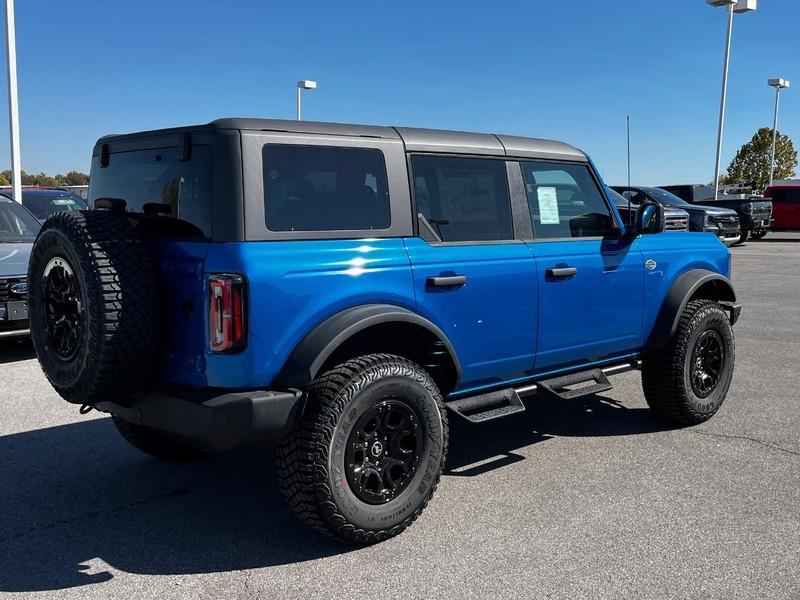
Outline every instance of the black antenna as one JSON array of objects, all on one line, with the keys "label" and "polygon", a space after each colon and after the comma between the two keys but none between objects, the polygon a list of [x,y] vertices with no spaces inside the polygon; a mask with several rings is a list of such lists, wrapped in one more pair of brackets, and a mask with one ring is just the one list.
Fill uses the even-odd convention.
[{"label": "black antenna", "polygon": [[630,118],[629,114],[626,118],[627,130],[627,184],[629,188],[631,184],[631,171],[630,148]]},{"label": "black antenna", "polygon": [[627,177],[628,197],[628,209],[629,225],[633,225],[632,211],[631,198],[630,200],[631,172],[630,149],[630,116],[627,114],[626,119],[627,152]]}]

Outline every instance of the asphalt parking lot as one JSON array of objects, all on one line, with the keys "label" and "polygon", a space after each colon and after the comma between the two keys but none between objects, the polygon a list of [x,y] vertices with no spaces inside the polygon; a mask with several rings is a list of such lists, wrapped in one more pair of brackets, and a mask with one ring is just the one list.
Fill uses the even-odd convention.
[{"label": "asphalt parking lot", "polygon": [[450,460],[436,497],[418,522],[400,537],[370,548],[354,549],[317,536],[295,520],[277,490],[271,450],[244,449],[187,466],[164,465],[128,447],[104,415],[79,416],[77,408],[63,403],[46,383],[28,343],[0,342],[0,595],[57,598],[481,598],[800,598],[800,325],[796,310],[800,284],[800,234],[774,234],[734,249],[734,279],[744,309],[736,333],[737,365],[732,389],[719,414],[701,427],[667,430],[649,414],[642,397],[637,372],[618,376],[612,392],[567,403],[533,397],[524,416],[476,428],[452,420]]}]

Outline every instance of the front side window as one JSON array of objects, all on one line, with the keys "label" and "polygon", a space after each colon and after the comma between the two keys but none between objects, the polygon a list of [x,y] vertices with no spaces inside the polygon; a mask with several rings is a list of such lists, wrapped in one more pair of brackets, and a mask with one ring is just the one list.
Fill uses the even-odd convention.
[{"label": "front side window", "polygon": [[293,145],[265,145],[262,150],[266,227],[273,231],[309,231],[384,230],[389,228],[391,219],[388,186],[385,162],[382,152],[378,149]]},{"label": "front side window", "polygon": [[597,237],[609,235],[613,229],[613,219],[610,211],[589,171],[588,166],[542,162],[521,162],[535,238],[540,239]]},{"label": "front side window", "polygon": [[41,226],[37,219],[24,208],[20,206],[15,202],[0,201],[0,243],[7,242],[11,243],[18,242],[33,242],[37,235]]},{"label": "front side window", "polygon": [[418,155],[412,157],[412,167],[414,182],[414,194],[417,212],[422,215],[440,240],[444,242],[487,241],[505,241],[514,239],[507,176],[505,162],[501,160]]}]

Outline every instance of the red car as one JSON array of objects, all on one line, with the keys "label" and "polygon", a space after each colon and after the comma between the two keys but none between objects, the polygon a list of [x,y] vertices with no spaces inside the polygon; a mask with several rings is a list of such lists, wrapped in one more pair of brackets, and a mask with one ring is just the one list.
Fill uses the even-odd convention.
[{"label": "red car", "polygon": [[780,182],[775,183],[764,191],[764,196],[771,198],[773,205],[773,211],[772,216],[774,223],[771,228],[774,230],[800,230],[800,180]]}]

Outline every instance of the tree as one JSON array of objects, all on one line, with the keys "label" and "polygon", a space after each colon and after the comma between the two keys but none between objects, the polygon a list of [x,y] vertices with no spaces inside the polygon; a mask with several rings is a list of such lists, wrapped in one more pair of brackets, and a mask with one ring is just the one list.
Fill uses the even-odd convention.
[{"label": "tree", "polygon": [[[42,172],[38,174],[28,174],[23,170],[21,173],[21,185],[28,185],[48,187],[70,186],[77,185],[88,185],[89,181],[89,175],[76,171],[70,171],[66,175],[58,174],[54,176],[50,176]],[[0,185],[11,185],[12,175],[10,170],[0,171]]]},{"label": "tree", "polygon": [[[729,166],[725,177],[726,183],[737,184],[751,187],[755,190],[762,190],[768,185],[770,178],[770,161],[773,129],[769,128],[760,128],[749,141],[740,148]],[[798,162],[797,153],[791,140],[788,136],[778,132],[776,143],[774,179],[788,179],[794,176]]]},{"label": "tree", "polygon": [[89,181],[89,177],[87,174],[75,171],[69,171],[64,178],[65,185],[88,185]]}]

